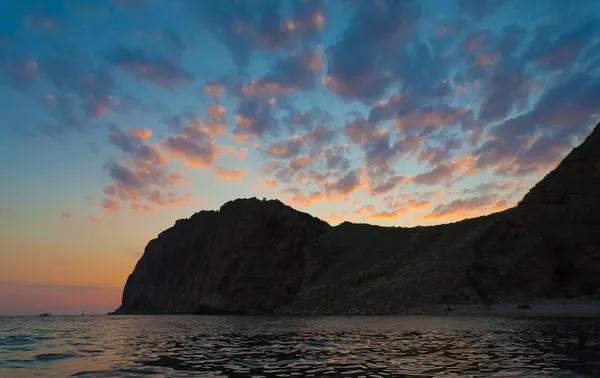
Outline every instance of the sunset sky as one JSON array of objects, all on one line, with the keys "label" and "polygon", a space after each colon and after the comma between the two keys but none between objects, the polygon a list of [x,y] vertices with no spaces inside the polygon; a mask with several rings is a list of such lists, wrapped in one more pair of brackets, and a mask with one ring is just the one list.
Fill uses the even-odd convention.
[{"label": "sunset sky", "polygon": [[0,314],[106,312],[119,306],[122,288],[147,242],[179,219],[205,209],[218,209],[224,202],[241,197],[275,198],[333,224],[347,221],[404,227],[445,223],[502,210],[516,204],[527,190],[588,135],[600,116],[600,3],[596,0],[428,0],[413,1],[351,0],[300,1],[250,0],[4,0],[0,6]]}]

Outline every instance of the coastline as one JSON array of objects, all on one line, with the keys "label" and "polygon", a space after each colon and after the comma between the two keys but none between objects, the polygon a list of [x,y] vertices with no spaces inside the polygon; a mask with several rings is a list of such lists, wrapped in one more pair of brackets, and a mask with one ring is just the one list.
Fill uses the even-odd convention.
[{"label": "coastline", "polygon": [[[253,313],[215,313],[155,312],[123,313],[114,311],[105,315],[119,315],[123,316],[134,315],[178,315],[217,316],[221,315],[230,316],[269,316],[310,317],[333,316],[414,316],[461,316],[524,318],[600,318],[600,299],[583,300],[579,299],[559,299],[555,300],[540,300],[528,302],[503,302],[492,305],[490,309],[484,310],[482,304],[449,304],[451,311],[447,311],[447,304],[425,305],[411,308],[401,312],[373,313],[364,313],[354,309],[340,313],[297,311],[288,311],[281,309],[273,312]],[[518,308],[526,303],[529,308]]]},{"label": "coastline", "polygon": [[513,317],[560,318],[600,318],[600,299],[586,301],[570,300],[545,300],[535,301],[527,303],[530,308],[519,309],[519,305],[526,303],[500,303],[492,305],[490,310],[484,310],[482,305],[478,304],[449,304],[451,311],[447,311],[447,305],[423,306],[407,310],[405,315],[434,315],[457,316],[475,316],[498,317]]}]

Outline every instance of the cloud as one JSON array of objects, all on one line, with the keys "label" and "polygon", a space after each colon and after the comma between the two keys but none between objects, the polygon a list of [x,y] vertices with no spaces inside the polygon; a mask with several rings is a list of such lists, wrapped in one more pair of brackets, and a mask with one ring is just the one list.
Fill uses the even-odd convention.
[{"label": "cloud", "polygon": [[243,169],[228,169],[217,167],[215,167],[215,175],[220,178],[224,180],[240,180],[247,176],[247,170]]},{"label": "cloud", "polygon": [[282,110],[285,110],[286,114],[281,118],[281,122],[283,125],[287,125],[291,132],[296,133],[300,127],[307,130],[313,129],[314,130],[320,127],[326,127],[325,125],[334,120],[333,119],[332,115],[327,111],[319,107],[312,107],[308,109],[300,111],[293,106],[286,104],[282,106]]},{"label": "cloud", "polygon": [[396,188],[398,185],[410,182],[412,177],[402,176],[390,176],[382,185],[372,185],[375,183],[369,183],[369,190],[372,195],[378,195],[386,193]]},{"label": "cloud", "polygon": [[394,126],[399,130],[408,130],[412,128],[419,127],[421,128],[431,126],[439,127],[444,126],[449,126],[457,123],[471,114],[471,109],[467,107],[462,107],[456,108],[446,105],[442,105],[437,107],[431,106],[427,106],[408,112],[400,114],[394,119]]},{"label": "cloud", "polygon": [[459,149],[463,146],[460,141],[456,139],[448,139],[441,145],[433,147],[428,147],[419,151],[417,157],[417,161],[421,163],[424,162],[431,166],[436,166],[450,159],[452,155],[453,150]]},{"label": "cloud", "polygon": [[290,168],[295,171],[298,171],[302,169],[307,165],[311,163],[312,159],[309,155],[305,155],[303,156],[296,157],[290,160]]},{"label": "cloud", "polygon": [[113,197],[109,197],[104,200],[102,205],[104,209],[105,209],[112,212],[118,212],[120,208],[120,200],[117,198]]},{"label": "cloud", "polygon": [[298,192],[293,194],[289,200],[293,204],[299,206],[306,206],[311,204],[315,202],[323,200],[327,198],[326,194],[319,192],[313,192],[307,195]]},{"label": "cloud", "polygon": [[146,129],[134,128],[129,130],[129,132],[133,137],[138,139],[139,140],[143,140],[147,139],[152,136],[152,132],[150,129]]},{"label": "cloud", "polygon": [[114,126],[109,126],[109,141],[124,152],[130,154],[135,159],[152,163],[165,163],[168,159],[166,155],[162,152],[158,146],[145,143],[144,140],[151,135],[151,131],[143,129],[131,129],[127,132]]},{"label": "cloud", "polygon": [[323,80],[324,84],[334,93],[344,100],[357,100],[367,103],[371,103],[381,98],[387,88],[394,80],[390,70],[399,61],[395,57],[402,47],[404,42],[410,34],[415,21],[418,17],[417,7],[411,1],[390,1],[362,2],[354,2],[354,10],[347,29],[342,33],[342,38],[335,44],[327,48],[325,55],[328,63],[326,75]]},{"label": "cloud", "polygon": [[225,147],[226,151],[231,154],[237,159],[242,160],[246,158],[248,154],[248,148],[238,148],[229,145]]},{"label": "cloud", "polygon": [[303,146],[303,138],[296,136],[291,138],[284,142],[275,142],[268,145],[265,149],[265,153],[269,156],[280,159],[286,159],[295,157],[301,153]]},{"label": "cloud", "polygon": [[391,211],[385,211],[377,213],[371,215],[370,218],[379,219],[393,219],[398,217],[404,213],[405,213],[409,210],[406,208],[401,208]]},{"label": "cloud", "polygon": [[178,85],[190,83],[194,79],[194,75],[188,71],[178,66],[176,62],[163,57],[153,56],[148,56],[139,50],[120,47],[116,52],[106,57],[109,62],[126,71],[138,79],[149,81],[159,86],[167,88],[171,88]]},{"label": "cloud", "polygon": [[[573,138],[585,136],[596,122],[594,115],[600,107],[600,81],[596,78],[583,73],[564,77],[553,87],[547,89],[529,111],[508,119],[490,130],[490,138],[473,153],[477,168],[495,167],[497,173],[507,175],[523,175],[546,170],[555,164],[572,148]],[[564,97],[564,93],[570,93],[567,101]]]},{"label": "cloud", "polygon": [[38,63],[32,59],[23,59],[2,61],[1,56],[0,57],[0,72],[3,72],[7,77],[11,85],[15,88],[26,92],[30,86],[37,80],[39,68]]},{"label": "cloud", "polygon": [[61,218],[66,219],[70,219],[74,216],[69,212],[67,211],[63,211],[61,214]]},{"label": "cloud", "polygon": [[353,170],[342,177],[336,181],[330,181],[326,183],[325,187],[327,195],[333,195],[346,196],[356,190],[361,186],[360,173],[358,170]]},{"label": "cloud", "polygon": [[[126,155],[125,159],[111,160],[104,165],[113,183],[105,188],[104,192],[109,198],[105,199],[103,205],[107,210],[118,211],[120,207],[120,200],[133,202],[137,205],[130,204],[133,210],[145,210],[150,209],[150,205],[166,206],[191,201],[191,195],[180,195],[170,192],[165,193],[165,189],[172,186],[188,183],[190,181],[178,173],[173,171],[166,165],[168,158],[162,151],[158,144],[148,144],[147,139],[151,134],[150,130],[138,129],[131,129],[127,131],[111,125],[109,135],[109,141]],[[173,150],[174,147],[180,147],[177,143],[168,144],[169,138],[161,142],[177,159],[190,151]],[[183,128],[178,136],[193,138],[197,136],[187,128]],[[186,155],[188,160],[194,158]],[[190,128],[196,127],[193,123]]]},{"label": "cloud", "polygon": [[482,183],[472,188],[463,189],[462,192],[464,194],[474,194],[485,195],[490,194],[496,192],[502,192],[508,189],[516,189],[521,187],[522,183],[520,180],[510,180],[502,182],[497,181],[493,181]]},{"label": "cloud", "polygon": [[94,216],[89,216],[88,219],[92,222],[97,224],[102,223],[100,219],[98,217]]},{"label": "cloud", "polygon": [[241,92],[246,96],[253,97],[257,96],[274,97],[279,95],[299,90],[308,90],[313,88],[316,78],[323,68],[319,51],[310,51],[293,53],[276,62],[268,74],[259,79],[248,82],[241,88]]},{"label": "cloud", "polygon": [[374,206],[372,205],[365,205],[360,208],[353,213],[355,215],[361,215],[364,213],[371,215],[375,213],[376,211]]},{"label": "cloud", "polygon": [[267,186],[272,187],[272,188],[277,186],[278,182],[277,179],[273,178],[264,178],[263,181]]},{"label": "cloud", "polygon": [[[62,54],[37,60],[35,69],[36,85],[38,76],[46,80],[51,85],[46,87],[41,104],[45,111],[44,116],[38,126],[41,132],[53,138],[59,138],[74,132],[84,132],[96,125],[97,118],[107,115],[111,111],[120,111],[120,101],[115,97],[116,83],[110,70],[102,67],[90,67],[89,62],[75,53],[67,58]],[[33,69],[22,71],[29,75],[33,75]],[[33,77],[25,75],[24,78]]]},{"label": "cloud", "polygon": [[138,202],[131,202],[130,205],[133,211],[134,210],[136,212],[145,212],[150,213],[152,212],[152,208],[149,205],[137,203]]},{"label": "cloud", "polygon": [[410,208],[417,209],[423,209],[428,207],[432,205],[432,203],[428,201],[424,200],[421,200],[409,199],[407,202]]},{"label": "cloud", "polygon": [[190,0],[186,2],[191,12],[201,24],[229,49],[236,64],[240,67],[245,67],[249,64],[252,53],[258,51],[274,51],[291,49],[300,44],[306,43],[318,37],[326,19],[326,13],[321,1],[310,0],[306,1],[294,1],[289,10],[282,7],[282,2],[276,0],[260,1],[237,1],[232,4],[228,4],[221,2],[207,2]]},{"label": "cloud", "polygon": [[216,82],[208,82],[204,85],[204,89],[205,93],[206,93],[214,98],[218,99],[224,92],[224,85],[220,83]]},{"label": "cloud", "polygon": [[212,137],[207,130],[197,123],[190,123],[178,132],[176,135],[167,137],[163,142],[163,146],[177,159],[184,159],[188,165],[205,167],[212,166],[216,156],[218,148]]},{"label": "cloud", "polygon": [[240,101],[236,114],[237,129],[233,131],[233,135],[237,137],[240,142],[245,142],[250,136],[263,137],[265,133],[277,129],[278,125],[277,121],[271,114],[269,106],[254,100],[247,99]]},{"label": "cloud", "polygon": [[474,173],[470,169],[473,162],[471,157],[466,157],[460,160],[441,164],[426,172],[420,174],[412,178],[412,182],[418,185],[426,185],[430,186],[439,184],[443,182],[450,182],[456,173],[464,169],[466,175]]},{"label": "cloud", "polygon": [[449,203],[443,203],[436,206],[431,213],[427,214],[424,218],[435,219],[455,216],[466,217],[474,215],[482,215],[490,206],[494,206],[499,200],[497,196],[493,195],[484,195],[482,196],[471,197],[466,199],[459,198]]},{"label": "cloud", "polygon": [[593,37],[598,34],[599,26],[596,20],[589,20],[578,25],[574,28],[554,38],[554,36],[557,30],[564,30],[564,28],[558,29],[547,27],[539,27],[534,40],[529,46],[528,50],[524,55],[524,59],[539,61],[543,65],[554,70],[562,69],[566,68],[578,59],[583,50],[589,45]]}]

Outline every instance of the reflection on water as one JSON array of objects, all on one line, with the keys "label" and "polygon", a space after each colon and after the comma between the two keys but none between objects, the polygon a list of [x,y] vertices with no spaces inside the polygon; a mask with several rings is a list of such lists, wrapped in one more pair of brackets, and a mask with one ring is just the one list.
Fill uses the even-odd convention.
[{"label": "reflection on water", "polygon": [[94,317],[0,317],[0,376],[20,377],[43,376],[68,376],[97,377],[158,375],[163,376],[226,376],[241,377],[348,376],[399,377],[466,376],[477,377],[500,376],[567,376],[600,377],[600,320],[528,320],[457,317],[334,317],[312,318],[155,316],[98,316]]}]

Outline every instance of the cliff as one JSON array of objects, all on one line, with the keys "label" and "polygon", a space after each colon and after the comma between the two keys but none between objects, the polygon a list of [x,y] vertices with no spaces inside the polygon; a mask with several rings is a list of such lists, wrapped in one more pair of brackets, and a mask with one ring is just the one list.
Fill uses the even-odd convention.
[{"label": "cliff", "polygon": [[574,149],[554,171],[550,173],[527,194],[516,208],[488,216],[434,227],[388,228],[347,222],[335,227],[274,200],[245,199],[228,202],[218,211],[204,211],[182,220],[150,242],[126,283],[118,313],[260,313],[269,312],[323,314],[328,313],[366,313],[381,314],[400,313],[411,307],[439,303],[490,303],[507,300],[527,300],[531,298],[577,297],[596,294],[600,287],[600,133],[598,125],[582,145]]}]

